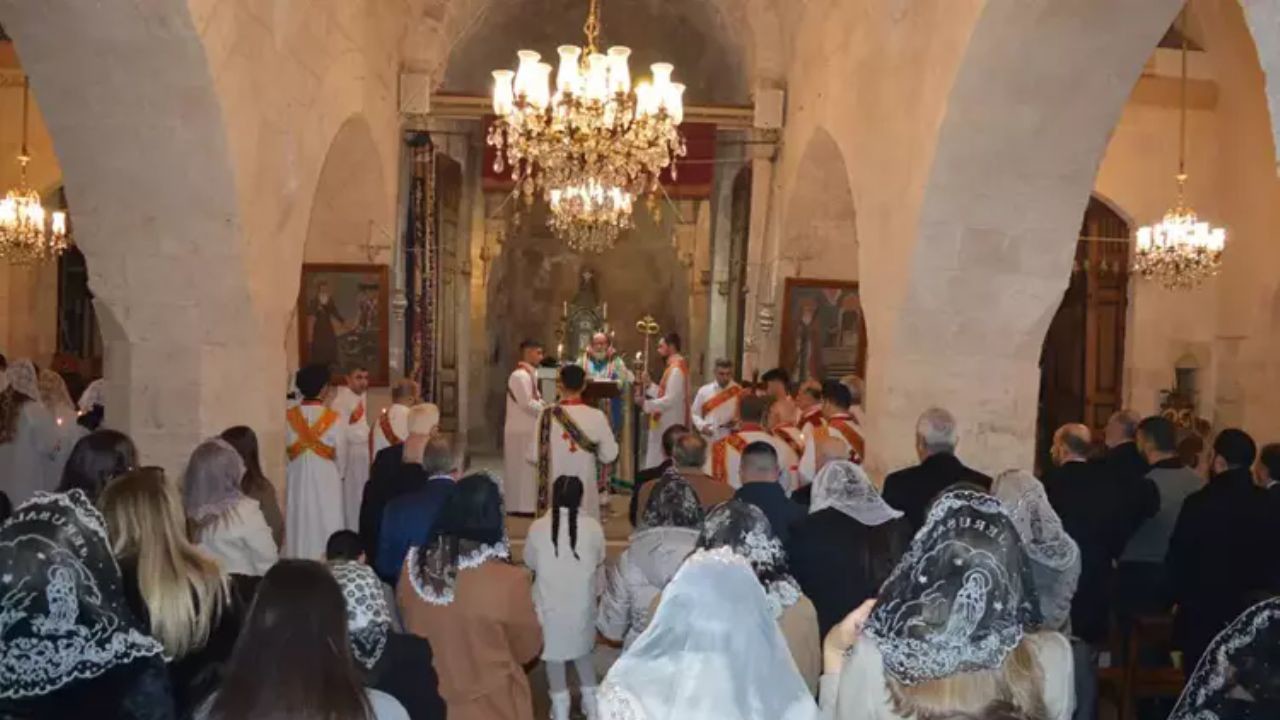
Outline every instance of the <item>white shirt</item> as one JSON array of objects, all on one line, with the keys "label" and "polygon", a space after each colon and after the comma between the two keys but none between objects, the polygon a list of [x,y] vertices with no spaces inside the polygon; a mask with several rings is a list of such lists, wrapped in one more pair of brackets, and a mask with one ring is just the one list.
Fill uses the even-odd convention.
[{"label": "white shirt", "polygon": [[691,409],[691,418],[695,429],[711,441],[716,441],[728,435],[731,431],[730,426],[738,416],[739,400],[736,396],[723,402],[704,414],[704,409],[706,403],[723,392],[741,391],[737,383],[731,383],[723,389],[714,381],[700,388],[696,394]]},{"label": "white shirt", "polygon": [[237,506],[229,511],[211,525],[200,530],[198,545],[218,561],[225,572],[249,576],[263,576],[278,559],[278,550],[270,529],[257,501],[244,496]]}]

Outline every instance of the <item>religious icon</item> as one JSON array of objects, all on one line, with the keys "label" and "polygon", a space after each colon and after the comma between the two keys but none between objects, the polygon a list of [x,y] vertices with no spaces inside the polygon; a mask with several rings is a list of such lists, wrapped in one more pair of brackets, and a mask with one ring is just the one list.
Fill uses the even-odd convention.
[{"label": "religious icon", "polygon": [[385,265],[304,264],[298,304],[299,350],[299,365],[324,364],[336,375],[345,372],[351,365],[359,364],[368,368],[373,386],[386,386],[389,378],[388,355],[388,274]]},{"label": "religious icon", "polygon": [[810,380],[838,379],[847,375],[865,376],[865,323],[856,282],[793,278],[786,278],[781,343],[782,366],[788,369],[794,382],[801,383]]}]

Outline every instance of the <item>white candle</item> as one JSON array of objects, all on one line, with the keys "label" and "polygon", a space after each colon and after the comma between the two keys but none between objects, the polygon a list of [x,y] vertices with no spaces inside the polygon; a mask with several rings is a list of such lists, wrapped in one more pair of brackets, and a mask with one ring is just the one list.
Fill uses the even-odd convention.
[{"label": "white candle", "polygon": [[562,316],[567,316],[567,301],[563,301],[562,306]]},{"label": "white candle", "polygon": [[607,320],[608,316],[608,306],[606,301],[602,305],[602,319]]}]

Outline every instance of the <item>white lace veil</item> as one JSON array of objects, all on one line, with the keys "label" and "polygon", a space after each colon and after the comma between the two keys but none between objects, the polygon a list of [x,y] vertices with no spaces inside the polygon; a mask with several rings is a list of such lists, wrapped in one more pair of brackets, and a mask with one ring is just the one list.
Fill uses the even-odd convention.
[{"label": "white lace veil", "polygon": [[1067,533],[1059,517],[1052,507],[1041,482],[1029,473],[1021,470],[1010,470],[998,475],[993,484],[991,493],[1003,502],[1013,520],[1029,556],[1037,562],[1059,571],[1068,571],[1074,564],[1078,572],[1079,550],[1077,544]]},{"label": "white lace veil", "polygon": [[830,462],[819,471],[813,482],[810,510],[811,514],[827,508],[833,508],[866,526],[877,526],[903,516],[902,512],[894,509],[883,500],[865,472],[859,465],[846,460]]},{"label": "white lace veil", "polygon": [[125,600],[120,571],[110,549],[105,521],[80,490],[64,493],[40,493],[23,505],[0,529],[0,699],[18,699],[45,696],[72,682],[91,679],[139,658],[161,655],[164,648],[137,623]]},{"label": "white lace veil", "polygon": [[1169,720],[1248,720],[1280,717],[1280,598],[1271,598],[1250,608],[1217,636],[1197,665]]},{"label": "white lace veil", "polygon": [[10,364],[7,373],[9,385],[13,390],[21,393],[37,404],[44,405],[39,390],[38,373],[33,362],[28,359],[20,359]]},{"label": "white lace veil", "polygon": [[1017,530],[1000,500],[987,494],[960,490],[945,493],[936,501],[910,547],[881,590],[879,600],[865,629],[880,649],[886,673],[907,685],[943,678],[954,674],[998,668],[1023,637],[1024,628],[1041,626],[1042,618],[1029,560]]},{"label": "white lace veil", "polygon": [[696,551],[684,564],[666,588],[654,618],[646,630],[612,667],[601,687],[600,706],[602,720],[665,720],[672,718],[731,720],[812,720],[817,717],[817,707],[797,668],[750,564],[726,548]]}]

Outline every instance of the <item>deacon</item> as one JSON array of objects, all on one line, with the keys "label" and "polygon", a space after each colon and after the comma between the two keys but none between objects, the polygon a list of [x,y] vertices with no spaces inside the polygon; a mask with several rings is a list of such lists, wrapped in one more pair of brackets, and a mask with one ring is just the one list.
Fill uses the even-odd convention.
[{"label": "deacon", "polygon": [[775,368],[766,372],[761,379],[765,386],[766,394],[772,401],[768,411],[766,426],[771,429],[787,425],[795,425],[798,418],[798,410],[790,395],[790,378],[786,370],[782,368]]},{"label": "deacon", "polygon": [[586,385],[586,372],[578,365],[567,365],[560,370],[558,381],[560,401],[542,410],[537,422],[534,438],[528,447],[528,459],[536,467],[537,513],[541,516],[550,506],[550,488],[553,480],[563,475],[576,476],[582,481],[584,492],[580,508],[588,515],[598,520],[600,515],[600,489],[607,474],[607,465],[617,459],[619,449],[608,420],[602,411],[585,403],[581,397]]},{"label": "deacon", "polygon": [[865,450],[865,443],[860,426],[856,424],[850,412],[852,401],[852,393],[846,385],[838,381],[831,380],[823,383],[823,413],[825,425],[815,428],[800,463],[799,471],[801,483],[806,485],[812,482],[818,470],[817,447],[819,442],[828,437],[841,441],[847,449],[848,460],[861,465]]},{"label": "deacon", "polygon": [[537,510],[538,493],[533,466],[527,461],[528,446],[534,441],[536,421],[544,406],[538,386],[536,369],[542,361],[544,354],[543,345],[533,340],[525,340],[519,345],[520,360],[508,379],[504,439],[504,500],[507,512],[519,515],[532,516]]},{"label": "deacon", "polygon": [[653,384],[646,372],[643,378],[644,397],[637,397],[637,402],[643,401],[642,410],[650,417],[644,468],[657,466],[664,460],[661,439],[667,428],[680,423],[688,427],[691,423],[688,400],[689,374],[688,365],[680,353],[681,347],[680,336],[676,333],[669,333],[659,340],[657,348],[658,355],[665,359],[666,365],[659,384]]},{"label": "deacon", "polygon": [[343,436],[346,447],[341,467],[343,486],[344,514],[347,529],[356,530],[359,524],[359,510],[365,484],[368,479],[371,462],[370,443],[370,426],[367,414],[367,391],[369,384],[369,374],[366,368],[354,364],[347,374],[345,386],[337,388],[330,406],[344,422]]},{"label": "deacon", "polygon": [[809,380],[802,385],[796,396],[795,402],[799,411],[799,417],[797,425],[799,430],[807,434],[815,428],[826,425],[822,408],[823,402],[822,387],[820,383],[814,380]]},{"label": "deacon", "polygon": [[798,457],[788,444],[772,434],[764,427],[763,422],[767,412],[768,401],[764,398],[753,396],[743,396],[740,401],[741,423],[736,431],[717,441],[712,445],[704,471],[718,482],[727,484],[735,488],[741,487],[740,466],[743,453],[750,444],[757,442],[767,443],[775,449],[782,476],[777,479],[784,490],[791,488],[791,476],[798,463]]},{"label": "deacon", "polygon": [[715,442],[729,435],[737,421],[740,397],[743,393],[742,387],[733,381],[733,364],[730,360],[722,358],[715,361],[714,370],[714,381],[700,388],[695,396],[691,409],[692,420],[694,428],[711,442]]},{"label": "deacon", "polygon": [[372,433],[373,449],[372,457],[376,458],[378,452],[389,447],[401,444],[408,434],[410,407],[418,402],[419,392],[418,383],[405,377],[394,384],[391,390],[392,405],[382,413],[377,426]]},{"label": "deacon", "polygon": [[337,412],[325,406],[322,399],[328,385],[329,371],[325,365],[312,365],[297,371],[296,384],[302,398],[300,404],[290,408],[286,415],[287,458],[286,483],[287,495],[285,556],[316,560],[322,559],[329,535],[344,528],[343,488],[340,467],[348,445],[345,434],[346,428]]}]

